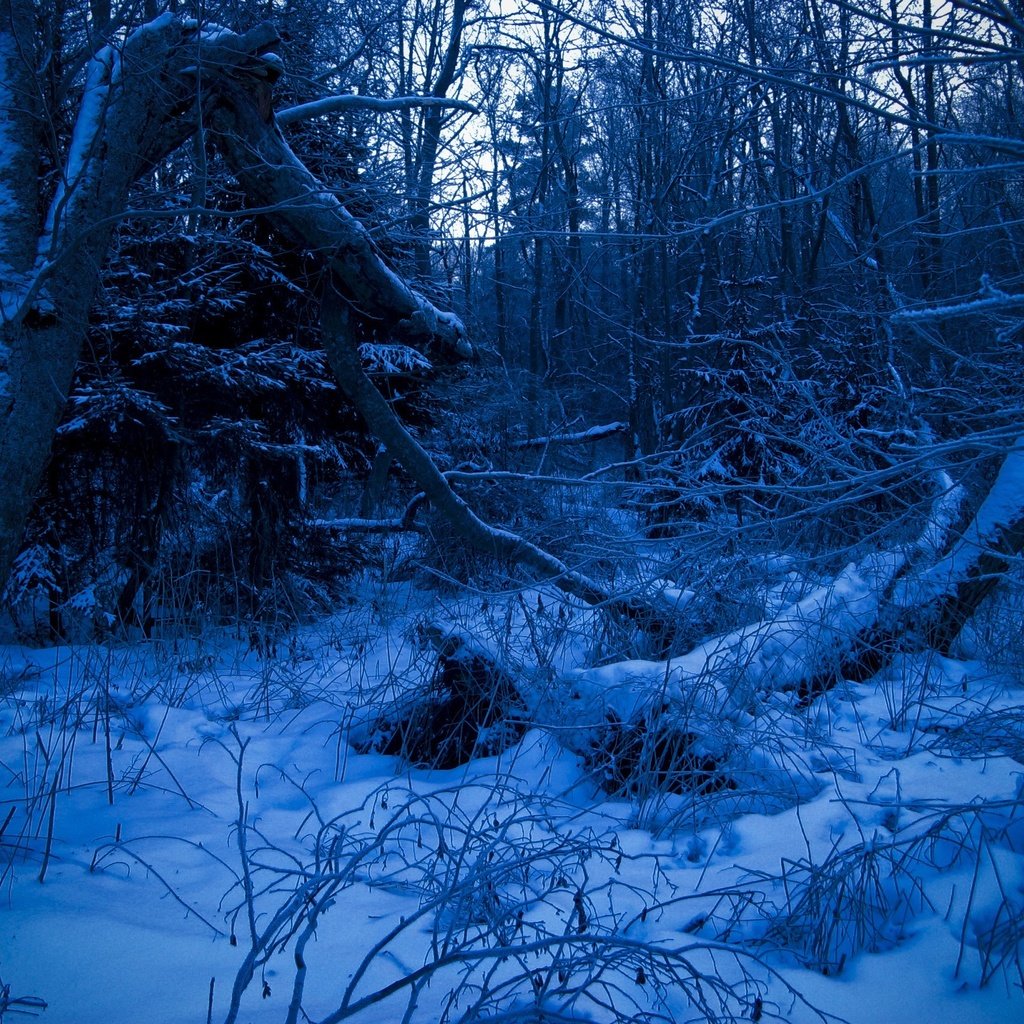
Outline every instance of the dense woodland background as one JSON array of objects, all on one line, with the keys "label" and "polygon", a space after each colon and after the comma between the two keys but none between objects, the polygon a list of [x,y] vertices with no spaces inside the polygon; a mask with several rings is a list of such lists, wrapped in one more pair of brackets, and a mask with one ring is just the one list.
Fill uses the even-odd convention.
[{"label": "dense woodland background", "polygon": [[44,1010],[54,1024],[196,1021],[609,1022],[613,1023],[1017,1020],[1024,981],[1024,579],[1024,0],[89,0],[0,0],[0,639],[0,1017]]},{"label": "dense woodland background", "polygon": [[[806,557],[847,556],[854,546],[904,532],[942,467],[979,486],[1019,419],[1021,324],[1023,10],[1016,3],[646,2],[611,4],[348,3],[180,4],[178,13],[243,31],[269,16],[281,35],[278,110],[336,94],[443,97],[471,102],[474,110],[437,106],[382,111],[357,107],[281,126],[292,148],[370,229],[386,260],[429,298],[463,317],[477,356],[459,365],[373,337],[362,347],[366,367],[444,470],[510,471],[538,478],[465,484],[488,518],[541,540],[586,572],[615,573],[616,538],[570,520],[576,504],[636,512],[636,536],[692,534],[733,555],[739,529],[755,549],[779,533]],[[238,191],[205,128],[139,180],[114,238],[84,351],[7,597],[23,633],[44,639],[95,626],[117,630],[190,616],[275,622],[273,629],[331,606],[352,568],[382,556],[377,535],[343,529],[347,519],[396,519],[417,489],[384,454],[336,388],[319,347],[317,270]],[[162,12],[165,5],[53,2],[34,7],[40,207],[45,210],[62,176],[90,52]],[[427,516],[419,560],[443,576],[465,581],[476,571]],[[602,425],[611,441],[558,444]],[[589,490],[546,483],[588,473]]]}]

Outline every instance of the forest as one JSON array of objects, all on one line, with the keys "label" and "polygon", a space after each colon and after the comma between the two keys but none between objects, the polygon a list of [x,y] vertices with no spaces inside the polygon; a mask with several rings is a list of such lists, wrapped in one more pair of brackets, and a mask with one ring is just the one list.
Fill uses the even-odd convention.
[{"label": "forest", "polygon": [[0,3],[0,1022],[196,1024],[574,1024],[1012,1022],[1024,1006],[1024,0],[19,0]]}]

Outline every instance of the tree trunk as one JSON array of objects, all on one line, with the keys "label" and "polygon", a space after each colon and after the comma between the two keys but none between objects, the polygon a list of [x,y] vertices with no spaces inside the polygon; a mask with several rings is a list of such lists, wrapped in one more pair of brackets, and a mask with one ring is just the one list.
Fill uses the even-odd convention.
[{"label": "tree trunk", "polygon": [[[114,225],[125,211],[130,187],[141,175],[194,134],[197,126],[197,66],[211,109],[241,95],[245,99],[220,118],[222,147],[232,156],[239,179],[257,201],[275,207],[275,223],[285,233],[322,254],[356,312],[374,330],[469,351],[456,317],[441,313],[405,285],[384,264],[364,229],[296,160],[273,124],[268,85],[277,68],[260,57],[278,40],[275,28],[265,23],[242,35],[222,32],[205,39],[192,24],[166,15],[142,27],[114,48],[103,48],[89,64],[87,83],[61,182],[40,237],[34,222],[38,151],[29,144],[35,130],[33,72],[30,47],[32,4],[22,0],[4,0],[0,12],[0,181],[15,201],[0,204],[0,260],[3,282],[0,334],[0,466],[0,578],[6,580],[20,543],[72,380]],[[247,78],[259,84],[245,91],[240,83]],[[237,136],[242,130],[252,134],[248,143]]]},{"label": "tree trunk", "polygon": [[452,314],[441,312],[398,277],[386,264],[366,229],[296,157],[276,126],[270,105],[269,83],[245,83],[225,77],[212,84],[215,98],[209,118],[209,133],[224,154],[227,163],[252,202],[265,208],[265,215],[283,235],[320,258],[364,335],[390,340],[396,339],[446,348],[462,358],[473,354],[460,320]]},{"label": "tree trunk", "polygon": [[[112,231],[126,207],[129,189],[136,179],[194,132],[194,72],[199,41],[195,29],[168,17],[132,34],[116,49],[103,48],[89,64],[86,87],[61,182],[38,241],[35,233],[19,236],[32,238],[30,268],[5,289],[0,339],[8,361],[0,431],[0,475],[6,483],[0,494],[0,574],[5,580],[18,548],[72,380]],[[238,68],[277,37],[273,29],[265,25],[244,36],[228,35],[203,48],[199,57],[217,68]],[[0,72],[11,75],[4,84],[21,92],[24,67],[8,53]],[[15,214],[25,230],[35,207],[24,184]],[[7,8],[8,44],[21,30],[17,3]],[[5,169],[13,171],[28,163],[30,155],[17,148]],[[24,265],[27,252],[23,241],[12,255]],[[7,222],[1,226],[11,232],[17,226]]]},{"label": "tree trunk", "polygon": [[[431,274],[430,207],[440,141],[440,135],[446,113],[442,107],[429,107],[424,112],[422,138],[417,161],[417,178],[410,224],[415,240],[417,273],[422,282],[428,282]],[[439,98],[444,98],[456,78],[467,4],[465,0],[453,0],[452,20],[445,59],[429,95]]]},{"label": "tree trunk", "polygon": [[843,679],[858,682],[870,678],[902,651],[931,647],[945,654],[984,599],[1004,577],[1012,559],[1024,549],[1024,437],[1020,437],[1007,456],[994,483],[964,535],[945,557],[919,572],[908,574],[896,582],[883,602],[875,621],[857,633],[836,664],[809,672],[798,687],[801,700],[807,703]]},{"label": "tree trunk", "polygon": [[464,541],[485,554],[517,564],[523,564],[547,578],[564,591],[590,604],[605,607],[611,613],[636,622],[649,631],[663,634],[670,631],[673,614],[670,609],[657,609],[653,603],[633,597],[618,597],[597,582],[572,569],[552,555],[517,535],[484,522],[453,489],[429,456],[405,428],[389,405],[364,372],[359,355],[355,329],[347,301],[328,282],[323,297],[321,319],[324,343],[330,364],[341,387],[369,428],[424,491],[428,499]]},{"label": "tree trunk", "polygon": [[8,293],[30,272],[35,256],[38,227],[36,213],[38,196],[40,128],[34,45],[34,6],[31,0],[0,0],[0,192],[8,201],[0,203],[0,280],[5,314],[9,298]]},{"label": "tree trunk", "polygon": [[362,519],[369,520],[376,514],[381,501],[393,461],[393,457],[384,445],[380,445],[375,454],[360,500],[358,516]]}]

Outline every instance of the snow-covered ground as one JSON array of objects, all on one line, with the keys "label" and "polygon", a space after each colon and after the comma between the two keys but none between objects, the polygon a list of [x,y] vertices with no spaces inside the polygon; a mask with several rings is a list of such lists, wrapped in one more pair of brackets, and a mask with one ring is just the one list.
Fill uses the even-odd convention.
[{"label": "snow-covered ground", "polygon": [[[417,623],[459,624],[488,640],[512,635],[511,667],[542,664],[530,683],[558,694],[597,676],[571,672],[593,637],[549,595],[435,604],[437,597],[397,584],[301,634],[266,662],[227,632],[144,643],[32,649],[10,646],[0,651],[0,978],[9,999],[39,997],[49,1024],[321,1021],[602,1020],[780,1019],[799,1023],[833,1016],[858,1024],[922,1021],[998,1022],[1024,1020],[1024,785],[1024,687],[1016,673],[981,662],[906,655],[870,683],[837,688],[804,710],[784,709],[777,695],[741,734],[762,771],[753,789],[708,786],[696,795],[665,794],[644,786],[632,797],[605,793],[551,717],[502,754],[444,772],[353,748],[383,704],[429,680],[436,655],[421,641]],[[633,661],[596,670],[607,688],[666,671],[663,665]]]}]

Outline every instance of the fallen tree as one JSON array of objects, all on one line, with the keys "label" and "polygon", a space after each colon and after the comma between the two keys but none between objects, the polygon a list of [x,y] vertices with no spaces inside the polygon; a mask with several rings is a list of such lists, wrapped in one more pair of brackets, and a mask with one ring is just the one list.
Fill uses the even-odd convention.
[{"label": "fallen tree", "polygon": [[964,533],[945,555],[916,571],[899,576],[885,594],[874,622],[858,631],[836,665],[809,674],[797,687],[804,702],[831,688],[840,679],[860,682],[874,675],[902,650],[928,647],[945,654],[984,599],[1005,576],[1013,558],[1024,548],[1024,435],[1014,441],[989,492]]},{"label": "fallen tree", "polygon": [[[389,753],[416,751],[415,760],[425,761],[458,748],[467,761],[473,750],[460,741],[487,708],[487,728],[502,741],[490,754],[517,740],[524,721],[548,730],[592,772],[596,782],[610,792],[644,798],[654,793],[690,794],[715,801],[734,799],[789,802],[815,788],[814,744],[809,742],[800,711],[841,681],[861,682],[879,672],[899,653],[932,648],[945,652],[1024,546],[1024,436],[1013,443],[990,490],[963,532],[953,533],[965,495],[944,473],[936,474],[939,492],[917,540],[848,565],[835,579],[771,617],[706,640],[686,654],[666,662],[632,661],[572,672],[551,683],[541,674],[501,667],[499,656],[471,637],[435,631],[443,667],[446,648],[471,653],[474,683],[462,716],[450,715],[457,703],[432,691],[405,702],[401,730],[388,723]],[[398,734],[416,736],[413,746],[402,748]],[[441,707],[445,713],[429,716],[424,709]]]},{"label": "fallen tree", "polygon": [[580,755],[608,790],[627,793],[741,790],[748,795],[781,777],[800,790],[799,762],[808,748],[805,730],[793,716],[841,681],[862,682],[880,672],[900,653],[931,649],[945,652],[1024,547],[1024,439],[1011,443],[996,479],[965,530],[953,539],[952,531],[963,496],[961,489],[945,485],[918,540],[901,548],[877,553],[849,566],[832,581],[776,615],[707,640],[683,656],[664,662],[631,662],[571,673],[551,692],[537,693],[530,704],[533,720],[552,729],[562,743]]},{"label": "fallen tree", "polygon": [[431,626],[427,638],[438,652],[438,667],[427,690],[404,699],[378,719],[375,737],[363,746],[449,768],[481,754],[498,754],[519,738],[527,724],[548,729],[564,747],[578,755],[597,783],[611,793],[644,800],[656,794],[688,795],[721,811],[724,802],[760,799],[767,810],[810,795],[816,787],[821,754],[809,740],[800,710],[842,680],[859,683],[880,671],[901,651],[947,647],[1009,567],[1009,561],[1024,545],[1024,440],[1014,443],[985,499],[962,534],[954,539],[953,532],[965,495],[944,473],[937,474],[938,496],[916,540],[849,565],[834,580],[767,619],[709,639],[668,662],[626,662],[571,673],[551,683],[544,674],[506,667],[498,654],[471,636]]}]

